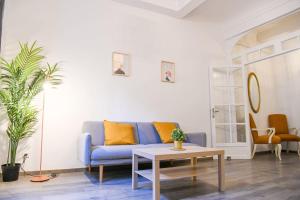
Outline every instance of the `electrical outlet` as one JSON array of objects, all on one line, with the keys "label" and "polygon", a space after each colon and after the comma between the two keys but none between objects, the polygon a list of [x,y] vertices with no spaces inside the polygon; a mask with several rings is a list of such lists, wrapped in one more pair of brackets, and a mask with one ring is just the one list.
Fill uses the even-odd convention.
[{"label": "electrical outlet", "polygon": [[26,161],[27,158],[29,158],[28,153],[25,153],[23,156],[22,166],[23,165],[24,165]]}]

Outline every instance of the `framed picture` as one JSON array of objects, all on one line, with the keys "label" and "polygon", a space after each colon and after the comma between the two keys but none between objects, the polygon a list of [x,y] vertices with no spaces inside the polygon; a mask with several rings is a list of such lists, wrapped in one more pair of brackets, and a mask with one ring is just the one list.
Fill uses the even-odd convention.
[{"label": "framed picture", "polygon": [[175,81],[175,63],[166,61],[161,61],[161,81],[163,82],[167,82],[174,83]]},{"label": "framed picture", "polygon": [[113,75],[125,76],[129,76],[130,70],[130,56],[127,54],[122,53],[118,52],[113,52],[112,55],[112,71]]}]

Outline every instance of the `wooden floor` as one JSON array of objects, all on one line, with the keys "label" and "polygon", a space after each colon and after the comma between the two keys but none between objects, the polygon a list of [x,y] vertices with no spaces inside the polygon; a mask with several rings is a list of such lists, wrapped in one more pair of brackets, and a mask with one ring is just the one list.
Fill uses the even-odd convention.
[{"label": "wooden floor", "polygon": [[[161,187],[161,199],[196,199],[215,200],[219,199],[244,200],[269,200],[300,200],[300,158],[294,153],[283,153],[281,162],[275,159],[275,155],[267,154],[256,155],[255,160],[239,160],[225,161],[226,179],[226,191],[223,193],[219,193],[217,187],[217,161],[199,161],[199,165],[203,167],[203,174],[199,177],[197,182],[193,183],[190,178],[162,182]],[[19,182],[7,183],[0,182],[0,200],[107,200],[120,200],[124,199],[129,200],[133,199],[140,200],[146,200],[152,198],[151,185],[146,179],[139,179],[142,183],[140,189],[133,191],[131,188],[131,170],[129,166],[121,169],[116,168],[110,169],[105,168],[105,181],[103,185],[99,185],[97,172],[93,172],[92,174],[80,172],[62,174],[48,182],[44,183],[33,183],[29,182],[30,177],[20,177]]]}]

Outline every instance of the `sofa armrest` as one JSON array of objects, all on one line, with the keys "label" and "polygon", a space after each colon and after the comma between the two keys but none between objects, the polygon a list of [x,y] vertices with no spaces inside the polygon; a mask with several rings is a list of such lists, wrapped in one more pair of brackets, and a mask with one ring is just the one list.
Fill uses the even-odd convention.
[{"label": "sofa armrest", "polygon": [[194,133],[185,133],[187,137],[187,142],[199,145],[203,147],[206,147],[207,146],[206,141],[206,133],[202,132],[196,132]]},{"label": "sofa armrest", "polygon": [[89,133],[84,133],[80,135],[79,140],[79,156],[79,160],[85,164],[86,165],[90,165],[91,159],[91,134]]}]

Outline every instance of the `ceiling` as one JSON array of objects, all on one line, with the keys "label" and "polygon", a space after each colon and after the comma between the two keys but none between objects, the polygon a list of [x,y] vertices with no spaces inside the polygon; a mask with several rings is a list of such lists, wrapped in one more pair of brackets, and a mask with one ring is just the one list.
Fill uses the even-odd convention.
[{"label": "ceiling", "polygon": [[120,3],[140,8],[169,16],[197,22],[210,23],[220,29],[225,38],[230,38],[249,30],[256,26],[277,18],[277,17],[282,16],[300,7],[300,0],[112,0]]},{"label": "ceiling", "polygon": [[293,12],[300,8],[300,0],[207,0],[200,5],[187,15],[183,19],[191,20],[195,22],[210,23],[219,29],[219,31],[217,34],[225,39],[231,39],[236,37],[249,31],[258,26],[268,23]]},{"label": "ceiling", "polygon": [[158,0],[140,0],[143,2],[150,4],[155,5],[169,9],[176,10],[174,11],[179,10],[183,7],[188,3],[191,1],[189,0],[162,0],[164,1]]},{"label": "ceiling", "polygon": [[279,0],[113,0],[115,1],[132,6],[137,7],[159,13],[182,18],[188,15],[193,16],[197,20],[205,20],[207,21],[224,23],[250,14],[257,10],[269,5]]},{"label": "ceiling", "polygon": [[180,18],[184,17],[191,12],[196,8],[207,0],[114,0],[114,1],[132,6],[148,10],[162,14],[168,15],[174,17]]},{"label": "ceiling", "polygon": [[208,0],[202,4],[192,12],[190,13],[189,17],[199,21],[206,21],[225,24],[243,17],[246,17],[261,9],[262,9],[276,1],[277,0]]}]

